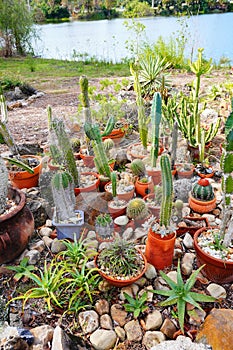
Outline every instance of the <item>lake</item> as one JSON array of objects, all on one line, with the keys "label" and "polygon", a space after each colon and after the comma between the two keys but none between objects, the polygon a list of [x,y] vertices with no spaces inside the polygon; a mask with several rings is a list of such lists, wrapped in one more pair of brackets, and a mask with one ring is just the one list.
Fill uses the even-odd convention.
[{"label": "lake", "polygon": [[[54,24],[37,25],[40,34],[41,40],[33,45],[36,54],[44,58],[66,59],[70,60],[77,56],[86,54],[90,57],[96,57],[107,61],[120,62],[123,58],[132,56],[126,46],[126,40],[132,42],[136,37],[135,33],[127,29],[124,24],[125,19],[120,19],[93,21],[73,21],[64,23]],[[203,47],[205,58],[212,58],[217,63],[222,56],[227,57],[233,61],[233,13],[227,13],[225,14],[212,14],[188,17],[182,17],[183,24],[180,23],[177,17],[151,17],[138,19],[145,25],[145,36],[141,40],[146,40],[151,44],[156,42],[159,36],[167,39],[172,36],[175,38],[182,32],[186,24],[189,41],[186,50],[186,56],[189,57],[192,49],[196,52],[198,47]]]}]

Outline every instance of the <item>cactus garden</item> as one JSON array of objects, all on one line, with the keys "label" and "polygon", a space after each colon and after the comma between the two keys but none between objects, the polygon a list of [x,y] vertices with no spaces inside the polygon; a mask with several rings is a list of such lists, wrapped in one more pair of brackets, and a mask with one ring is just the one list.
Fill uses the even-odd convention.
[{"label": "cactus garden", "polygon": [[[39,348],[57,350],[54,339],[68,338],[67,349],[113,350],[159,350],[164,342],[174,347],[183,339],[186,349],[230,349],[232,345],[233,303],[233,221],[232,217],[233,171],[233,79],[231,70],[221,74],[218,70],[211,72],[210,62],[202,62],[202,51],[198,51],[197,61],[191,64],[191,73],[171,72],[170,83],[166,88],[162,85],[149,98],[144,96],[137,62],[131,66],[127,89],[122,78],[102,79],[89,79],[83,74],[79,80],[64,80],[63,89],[51,92],[48,84],[44,86],[43,93],[31,100],[12,103],[7,101],[8,126],[16,142],[20,154],[39,154],[42,159],[42,167],[38,185],[23,190],[27,208],[33,217],[33,228],[22,251],[13,259],[0,254],[0,347],[5,350],[9,334],[22,344],[17,348],[35,350]],[[5,216],[21,203],[18,195],[11,196],[6,159],[9,155],[9,148],[2,142],[0,148],[0,247],[3,253],[11,243],[9,236],[14,229],[5,228]],[[111,99],[113,94],[118,100],[118,110],[107,116],[101,125],[100,101]],[[198,246],[209,256],[212,250],[215,259],[223,261],[223,265],[210,272],[208,268],[213,265],[197,253]],[[203,178],[195,170],[207,164],[213,168],[213,178]],[[191,167],[192,175],[179,177],[176,173],[176,165],[185,170]],[[85,149],[92,160],[88,167],[78,150]],[[123,135],[121,140],[116,142],[114,135],[119,125]],[[156,239],[167,245],[157,257],[155,253],[160,249]],[[137,181],[145,184],[144,192],[137,192]],[[160,257],[163,261],[168,253],[171,262],[157,265]],[[58,233],[62,224],[68,225],[61,238]],[[222,318],[226,319],[227,334],[219,323]],[[173,250],[169,254],[168,242],[172,238]],[[190,148],[195,148],[199,155],[194,158]],[[93,101],[93,91],[98,91],[98,100]],[[133,157],[128,150],[137,144]],[[55,167],[51,170],[49,166],[51,158]],[[153,171],[158,172],[160,177],[156,180]],[[43,337],[38,333],[43,325]],[[117,80],[121,90],[115,89]],[[59,338],[58,330],[65,333]],[[2,108],[0,118],[5,115]],[[231,272],[226,273],[227,264]]]}]

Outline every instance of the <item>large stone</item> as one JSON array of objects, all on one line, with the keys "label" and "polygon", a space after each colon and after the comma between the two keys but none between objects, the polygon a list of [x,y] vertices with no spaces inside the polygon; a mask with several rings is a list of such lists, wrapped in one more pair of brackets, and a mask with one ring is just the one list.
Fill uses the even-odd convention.
[{"label": "large stone", "polygon": [[45,348],[47,348],[49,343],[51,343],[53,336],[54,331],[53,327],[52,327],[48,325],[42,325],[44,326],[39,326],[30,330],[34,337],[34,341],[33,345],[41,345]]},{"label": "large stone", "polygon": [[113,348],[116,342],[117,338],[117,337],[116,333],[112,330],[107,330],[99,329],[92,333],[90,337],[90,341],[93,347],[97,350],[108,350]]},{"label": "large stone", "polygon": [[126,332],[128,342],[129,341],[133,341],[138,342],[136,341],[141,341],[142,337],[142,331],[139,323],[138,320],[133,320],[126,323],[124,328]]},{"label": "large stone", "polygon": [[101,299],[97,301],[95,305],[96,312],[100,315],[107,314],[109,311],[109,303],[108,301],[104,299]]},{"label": "large stone", "polygon": [[146,318],[145,327],[146,330],[157,330],[162,324],[162,315],[158,310],[154,310],[153,312],[148,314]]},{"label": "large stone", "polygon": [[111,307],[111,316],[115,323],[116,322],[119,326],[123,327],[126,324],[127,320],[127,313],[120,304],[113,304]]},{"label": "large stone", "polygon": [[201,344],[196,344],[192,342],[190,338],[184,336],[180,336],[175,340],[173,340],[163,341],[159,344],[152,347],[150,350],[217,350],[215,349],[211,349],[209,345]]},{"label": "large stone", "polygon": [[160,329],[161,332],[168,338],[173,339],[173,336],[176,331],[177,331],[176,327],[172,321],[168,318],[165,318],[165,319]]},{"label": "large stone", "polygon": [[86,334],[94,332],[99,326],[99,317],[97,313],[95,311],[92,310],[88,311],[80,312],[78,316],[79,323],[81,327],[84,334]]},{"label": "large stone", "polygon": [[233,310],[227,309],[212,309],[211,313],[207,316],[200,330],[197,335],[197,341],[202,343],[206,343],[212,346],[213,350],[228,350],[232,349],[233,343]]},{"label": "large stone", "polygon": [[147,331],[144,336],[143,339],[142,344],[145,345],[148,350],[152,348],[152,346],[156,345],[164,341],[165,341],[166,337],[165,336],[162,332],[158,331]]}]

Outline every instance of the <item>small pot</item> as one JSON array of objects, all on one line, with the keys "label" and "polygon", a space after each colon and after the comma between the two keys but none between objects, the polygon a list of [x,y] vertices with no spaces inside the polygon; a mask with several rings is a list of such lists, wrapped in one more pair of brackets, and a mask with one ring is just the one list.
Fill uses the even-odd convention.
[{"label": "small pot", "polygon": [[161,183],[162,181],[161,170],[147,170],[148,177],[149,175],[152,179],[154,185],[157,185]]},{"label": "small pot", "polygon": [[179,170],[179,168],[183,165],[181,164],[176,164],[176,173],[179,179],[183,179],[184,178],[189,179],[193,177],[193,173],[194,169],[195,168],[193,164],[190,165],[190,170]]},{"label": "small pot", "polygon": [[[130,191],[124,193],[120,193],[118,194],[117,192],[117,198],[120,199],[127,201],[127,202],[133,198],[135,189],[134,185],[132,184],[133,185],[133,189]],[[104,186],[106,192],[112,194],[112,192],[108,190],[108,185],[112,182],[108,182],[105,186],[105,188]]]},{"label": "small pot", "polygon": [[233,262],[222,260],[211,256],[202,250],[200,246],[198,244],[198,238],[201,233],[207,230],[205,229],[207,228],[200,228],[194,235],[194,246],[196,253],[197,259],[197,263],[198,267],[205,265],[201,271],[201,273],[211,281],[220,284],[228,283],[232,283],[233,281]]},{"label": "small pot", "polygon": [[[144,158],[149,156],[150,154],[150,146],[149,144],[145,153],[139,154],[133,151],[133,148],[136,147],[141,148],[143,152],[143,148],[142,143],[138,142],[140,143],[135,143],[129,146],[128,145],[127,152],[128,157],[132,162],[135,159],[144,159]],[[161,155],[164,150],[165,149],[161,146],[159,149],[159,154],[157,155]]]},{"label": "small pot", "polygon": [[109,201],[108,204],[108,211],[112,217],[114,219],[119,216],[125,215],[126,213],[127,203],[125,200],[123,205],[118,207],[111,205],[114,203],[114,199],[113,201]]},{"label": "small pot", "polygon": [[13,187],[16,187],[20,189],[25,188],[37,187],[38,185],[39,178],[42,168],[42,164],[41,157],[33,155],[22,155],[21,158],[34,158],[38,160],[39,164],[35,167],[33,168],[34,172],[33,174],[30,173],[26,171],[13,171],[9,170],[8,175],[9,173],[9,178]]},{"label": "small pot", "polygon": [[157,207],[152,204],[151,205],[149,201],[146,200],[151,199],[153,200],[154,198],[154,193],[151,193],[147,195],[143,198],[146,203],[148,207],[148,208],[152,214],[153,215],[157,218],[159,218],[160,214],[160,206],[157,206]]},{"label": "small pot", "polygon": [[75,188],[74,187],[74,191],[76,196],[81,193],[86,192],[97,191],[97,190],[99,186],[100,181],[99,179],[99,175],[97,173],[93,172],[84,172],[80,174],[85,175],[93,175],[96,179],[95,183],[92,184],[92,185],[82,188],[83,187]]},{"label": "small pot", "polygon": [[173,260],[175,242],[176,236],[176,232],[172,233],[169,235],[162,238],[160,234],[157,234],[153,232],[150,227],[148,234],[148,238],[147,238],[145,254],[147,261],[151,264],[157,269],[162,270],[167,267],[171,265]]},{"label": "small pot", "polygon": [[137,178],[136,182],[135,183],[135,190],[136,194],[137,194],[143,197],[146,196],[146,195],[154,192],[154,185],[152,181],[153,180],[149,180],[146,183],[141,181]]},{"label": "small pot", "polygon": [[81,159],[82,159],[85,166],[90,168],[94,168],[95,167],[94,158],[96,157],[88,155],[83,152],[81,148],[80,151],[79,155]]},{"label": "small pot", "polygon": [[190,192],[189,197],[189,204],[190,208],[196,212],[201,214],[208,213],[210,212],[216,208],[216,197],[209,201],[202,201],[194,198]]}]

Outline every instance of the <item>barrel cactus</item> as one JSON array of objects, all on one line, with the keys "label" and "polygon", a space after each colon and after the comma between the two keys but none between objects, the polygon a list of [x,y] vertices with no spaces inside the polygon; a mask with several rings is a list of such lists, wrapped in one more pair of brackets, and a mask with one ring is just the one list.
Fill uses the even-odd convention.
[{"label": "barrel cactus", "polygon": [[139,177],[144,176],[146,171],[145,165],[141,159],[135,159],[131,162],[130,167],[130,168],[133,174]]},{"label": "barrel cactus", "polygon": [[129,218],[139,220],[145,219],[148,215],[148,208],[145,201],[143,199],[139,198],[132,198],[128,204],[126,213]]},{"label": "barrel cactus", "polygon": [[192,194],[195,199],[203,201],[209,201],[213,199],[214,198],[214,194],[212,186],[209,181],[208,179],[201,179],[196,183],[195,183],[192,190]]}]

